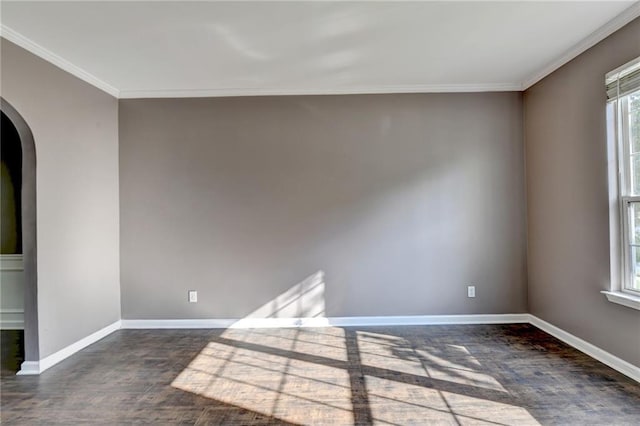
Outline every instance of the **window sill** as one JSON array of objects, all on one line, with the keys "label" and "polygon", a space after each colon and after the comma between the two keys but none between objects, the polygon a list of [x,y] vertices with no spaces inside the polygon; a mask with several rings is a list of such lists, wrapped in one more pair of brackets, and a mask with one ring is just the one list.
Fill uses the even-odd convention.
[{"label": "window sill", "polygon": [[607,298],[610,302],[619,304],[633,309],[640,310],[640,297],[638,296],[630,295],[630,294],[618,291],[601,291]]}]

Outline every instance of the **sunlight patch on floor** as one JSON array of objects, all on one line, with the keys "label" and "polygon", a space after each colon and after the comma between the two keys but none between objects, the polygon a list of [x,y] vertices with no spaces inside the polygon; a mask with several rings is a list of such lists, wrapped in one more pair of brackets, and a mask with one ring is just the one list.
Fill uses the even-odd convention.
[{"label": "sunlight patch on floor", "polygon": [[443,344],[420,344],[402,337],[366,331],[329,327],[328,328],[230,329],[221,334],[218,341],[211,341],[172,383],[173,387],[289,422],[303,424],[353,424],[355,420],[367,418],[375,424],[406,424],[505,424],[538,425],[528,411],[514,404],[514,398],[495,378],[485,373],[482,365],[464,346]]},{"label": "sunlight patch on floor", "polygon": [[242,329],[234,329],[226,330],[221,336],[239,342],[254,344],[278,350],[291,350],[295,347],[295,352],[308,355],[321,355],[322,357],[340,361],[347,361],[347,352],[343,330],[338,328],[307,329],[303,329],[281,328],[283,329],[253,329],[249,332]]},{"label": "sunlight patch on floor", "polygon": [[474,424],[484,424],[488,425],[493,424],[528,426],[540,426],[540,424],[526,409],[518,406],[460,394],[442,391],[443,398],[444,398],[461,425]]},{"label": "sunlight patch on floor", "polygon": [[363,365],[369,365],[384,369],[388,369],[450,382],[479,387],[503,392],[507,392],[501,384],[493,377],[481,372],[481,364],[466,348],[456,345],[428,346],[415,347],[405,340],[390,336],[358,331],[358,344]]},{"label": "sunlight patch on floor", "polygon": [[[171,384],[176,388],[275,417],[279,419],[295,423],[350,424],[354,422],[349,373],[346,370],[269,353],[215,342],[211,342]],[[280,338],[270,341],[269,336],[259,335],[260,341],[268,340],[271,344],[287,350],[299,351],[295,340]],[[240,346],[242,342],[255,341],[248,336],[254,333],[235,330],[231,335],[244,335],[245,339],[237,341]]]},{"label": "sunlight patch on floor", "polygon": [[357,331],[358,349],[360,353],[360,360],[363,365],[370,366],[386,370],[414,375],[425,376],[426,374],[421,362],[413,356],[409,356],[412,348],[407,347],[404,339],[396,339],[392,336],[385,336],[373,333]]},{"label": "sunlight patch on floor", "polygon": [[369,390],[369,402],[371,407],[374,424],[381,423],[393,423],[394,419],[402,418],[407,423],[419,424],[428,421],[429,424],[484,425],[498,424],[507,425],[540,425],[525,409],[516,406],[468,396],[410,384],[402,383],[393,380],[370,376],[366,376],[366,385]]},{"label": "sunlight patch on floor", "polygon": [[456,424],[455,418],[449,410],[439,391],[435,389],[414,385],[402,383],[372,376],[366,376],[365,381],[374,424],[382,422],[391,423],[401,418],[408,423],[419,424],[427,421],[431,424]]}]

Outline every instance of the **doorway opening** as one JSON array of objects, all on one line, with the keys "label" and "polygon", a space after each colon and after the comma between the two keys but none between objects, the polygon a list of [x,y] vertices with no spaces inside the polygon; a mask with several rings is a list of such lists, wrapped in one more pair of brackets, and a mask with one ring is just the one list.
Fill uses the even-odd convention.
[{"label": "doorway opening", "polygon": [[0,161],[0,197],[1,201],[0,238],[0,340],[2,375],[16,373],[24,359],[24,332],[23,317],[24,313],[22,251],[22,231],[21,200],[22,178],[22,149],[18,133],[14,125],[4,113],[0,112],[1,116]]},{"label": "doorway opening", "polygon": [[39,362],[37,298],[36,239],[36,200],[35,147],[31,131],[22,116],[7,102],[0,97],[1,129],[0,181],[1,209],[0,228],[1,232],[0,259],[0,336],[2,375],[15,374],[20,370],[24,362]]}]

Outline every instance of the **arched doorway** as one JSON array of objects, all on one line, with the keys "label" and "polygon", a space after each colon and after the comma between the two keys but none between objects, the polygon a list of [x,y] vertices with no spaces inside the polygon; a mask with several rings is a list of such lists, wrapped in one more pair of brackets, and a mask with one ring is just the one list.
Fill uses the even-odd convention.
[{"label": "arched doorway", "polygon": [[0,97],[0,110],[13,126],[20,141],[21,150],[21,187],[20,208],[21,236],[21,247],[23,261],[24,317],[24,356],[25,362],[39,362],[39,354],[37,296],[37,251],[36,228],[36,156],[34,139],[31,130],[21,115],[4,99]]}]

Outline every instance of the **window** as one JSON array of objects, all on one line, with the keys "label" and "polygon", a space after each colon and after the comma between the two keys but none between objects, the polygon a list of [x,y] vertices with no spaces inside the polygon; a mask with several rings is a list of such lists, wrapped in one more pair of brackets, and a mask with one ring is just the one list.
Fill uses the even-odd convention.
[{"label": "window", "polygon": [[612,214],[617,214],[616,223],[612,228],[612,240],[619,246],[617,260],[612,255],[612,268],[619,268],[617,273],[612,272],[612,289],[619,296],[628,296],[627,300],[635,300],[638,305],[633,307],[640,309],[640,58],[639,58],[607,74],[606,79],[606,88],[609,105],[609,113],[610,155],[616,160],[609,163],[615,167],[615,174],[610,174],[616,184],[610,186],[614,194]]},{"label": "window", "polygon": [[622,160],[620,166],[622,172],[620,205],[622,217],[623,239],[623,255],[626,262],[623,273],[623,290],[640,292],[640,90],[618,99],[619,107],[619,131],[617,137]]}]

